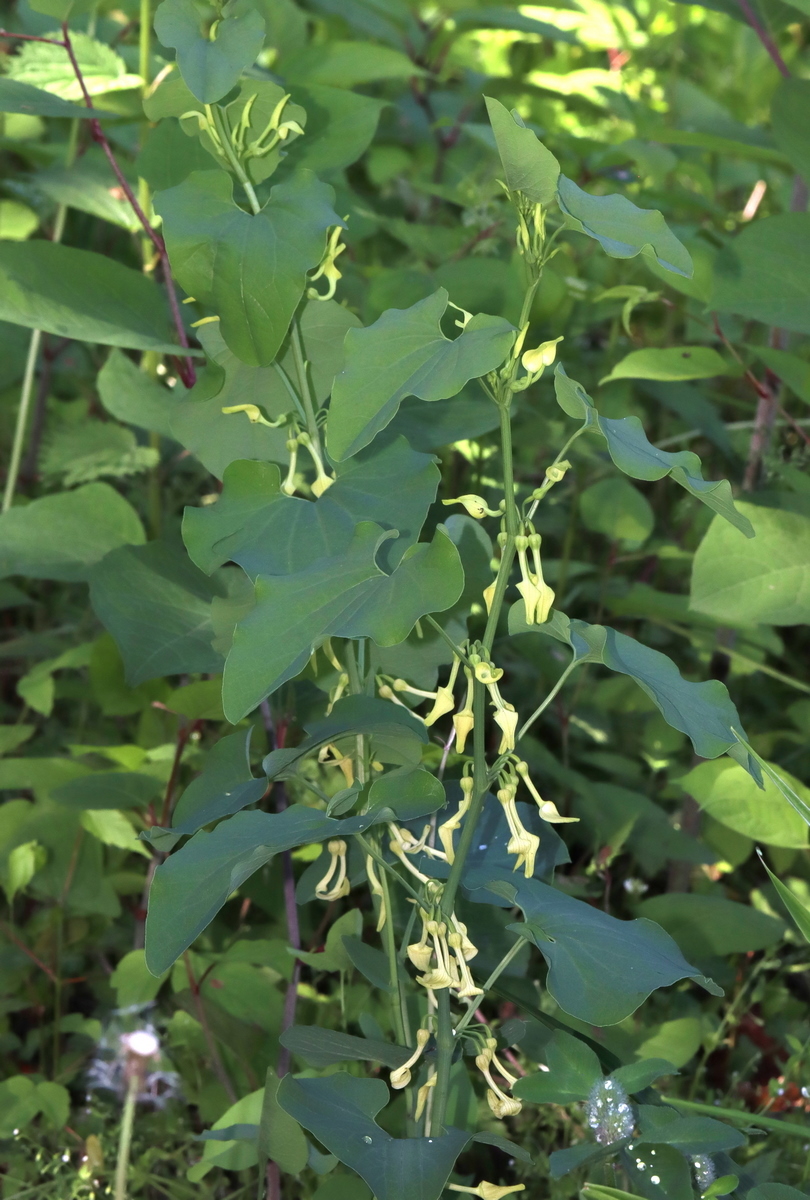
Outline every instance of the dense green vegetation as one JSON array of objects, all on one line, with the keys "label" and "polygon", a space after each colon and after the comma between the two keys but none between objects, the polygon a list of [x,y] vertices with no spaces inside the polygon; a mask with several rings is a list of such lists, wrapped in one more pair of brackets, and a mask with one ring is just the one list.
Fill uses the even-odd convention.
[{"label": "dense green vegetation", "polygon": [[549,7],[380,0],[121,0],[23,0],[5,5],[0,38],[0,438],[6,466],[0,532],[0,791],[0,1194],[3,1200],[311,1200],[438,1200],[441,1195],[599,1200],[799,1200],[810,1193],[809,787],[810,445],[810,7],[807,0],[714,0],[708,8],[660,0],[576,0]]}]

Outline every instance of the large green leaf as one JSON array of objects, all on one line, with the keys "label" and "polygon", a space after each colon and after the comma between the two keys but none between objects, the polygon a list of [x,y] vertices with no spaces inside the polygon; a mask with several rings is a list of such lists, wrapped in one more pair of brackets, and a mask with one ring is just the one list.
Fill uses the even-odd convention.
[{"label": "large green leaf", "polygon": [[305,108],[307,116],[306,136],[295,146],[292,158],[296,168],[307,168],[322,176],[343,169],[360,158],[374,138],[382,109],[386,106],[386,101],[343,89],[317,84],[304,87],[293,85],[292,92],[295,100]]},{"label": "large green leaf", "polygon": [[376,565],[378,547],[387,534],[371,522],[359,522],[350,545],[339,554],[321,558],[297,573],[284,576],[259,576],[255,584],[256,602],[254,609],[237,625],[223,680],[223,704],[227,718],[235,723],[259,704],[261,700],[302,669],[316,645],[328,636],[371,637],[380,645],[391,645],[404,640],[419,618],[430,612],[446,610],[459,598],[463,585],[463,573],[457,551],[446,532],[439,527],[431,543],[412,546],[389,577]]},{"label": "large green leaf", "polygon": [[800,333],[810,333],[810,214],[803,212],[779,214],[750,222],[716,259],[715,284],[710,303],[710,308]]},{"label": "large green leaf", "polygon": [[193,172],[183,183],[156,196],[155,207],[161,215],[173,270],[182,286],[219,316],[222,336],[233,353],[248,365],[265,366],[274,361],[304,290],[306,272],[319,264],[324,248],[326,228],[342,223],[332,209],[333,191],[305,169],[273,188],[266,206],[255,216],[238,207],[233,198],[233,179],[222,171]]},{"label": "large green leaf", "polygon": [[655,259],[659,265],[667,270],[688,278],[693,275],[693,264],[688,251],[669,229],[660,211],[641,209],[621,195],[598,196],[585,192],[565,176],[561,174],[558,186],[559,203],[571,227],[595,239],[612,258],[631,258],[641,254]]},{"label": "large green leaf", "polygon": [[286,462],[290,456],[286,448],[286,431],[282,428],[270,428],[258,422],[251,422],[242,413],[226,414],[221,410],[230,403],[246,403],[241,394],[238,401],[226,396],[224,390],[227,383],[219,366],[209,365],[198,377],[196,384],[187,394],[177,398],[170,412],[170,434],[195,456],[209,472],[220,478],[229,464],[242,458],[266,462]]},{"label": "large green leaf", "polygon": [[512,634],[535,632],[556,638],[572,647],[575,662],[599,662],[612,670],[632,677],[658,707],[667,723],[689,736],[697,754],[704,758],[714,758],[740,746],[732,730],[741,730],[740,718],[724,684],[716,680],[693,682],[684,679],[670,657],[608,627],[570,619],[558,610],[545,625],[526,625],[524,605],[520,601],[509,610],[509,629]]},{"label": "large green leaf", "polygon": [[567,415],[583,420],[586,429],[600,434],[604,437],[611,457],[618,468],[634,479],[656,480],[668,475],[693,495],[722,516],[748,537],[755,536],[750,521],[735,508],[730,485],[727,480],[707,481],[702,478],[700,457],[689,451],[673,453],[660,450],[648,441],[640,420],[634,416],[616,419],[602,417],[581,384],[567,376],[562,364],[557,364],[554,380],[557,402]]},{"label": "large green leaf", "polygon": [[790,160],[797,173],[807,180],[810,176],[810,131],[807,126],[806,115],[810,108],[810,80],[792,77],[782,80],[773,97],[771,108],[771,120],[774,139]]},{"label": "large green leaf", "polygon": [[473,317],[455,340],[446,338],[439,324],[448,306],[448,293],[443,288],[406,310],[390,309],[367,329],[349,331],[346,337],[346,367],[335,379],[327,429],[328,453],[338,461],[349,457],[363,448],[392,420],[403,398],[413,395],[423,400],[434,401],[455,396],[469,379],[480,377],[497,368],[506,357],[514,337],[514,328],[502,318],[480,315]]},{"label": "large green leaf", "polygon": [[766,870],[776,891],[799,931],[807,942],[810,943],[810,910],[789,887],[778,878],[763,861]]},{"label": "large green leaf", "polygon": [[693,562],[690,598],[690,609],[732,624],[796,625],[810,622],[810,517],[799,513],[745,503],[739,507],[743,517],[750,522],[756,534],[753,544],[742,541],[737,533],[722,522],[713,521],[698,547]]},{"label": "large green leaf", "polygon": [[[808,827],[801,815],[789,805],[769,776],[764,777],[764,791],[756,786],[755,782],[737,763],[727,760],[699,763],[679,781],[684,790],[695,799],[703,810],[727,827],[758,842],[776,846],[803,848],[808,844]],[[780,772],[790,785],[810,804],[810,790],[781,767]]]},{"label": "large green leaf", "polygon": [[226,588],[221,580],[213,581],[190,563],[178,545],[155,541],[139,547],[124,547],[109,554],[92,570],[90,597],[95,612],[117,643],[126,667],[127,681],[133,686],[156,677],[171,674],[220,671],[223,659],[212,647],[211,603],[215,596],[225,596]]},{"label": "large green leaf", "polygon": [[709,378],[732,373],[732,368],[713,348],[706,346],[688,346],[690,347],[648,348],[632,351],[616,364],[599,383],[603,384],[617,379],[641,379],[667,381],[677,381]]},{"label": "large green leaf", "polygon": [[688,1155],[712,1154],[742,1146],[746,1141],[744,1133],[713,1118],[680,1114],[665,1105],[639,1105],[638,1114],[641,1135],[636,1143],[640,1145],[667,1145],[675,1147],[682,1153]]},{"label": "large green leaf", "polygon": [[531,201],[547,207],[555,198],[560,170],[559,164],[554,156],[525,125],[516,111],[509,112],[496,98],[484,97],[505,176],[505,181],[510,192],[521,192]]},{"label": "large green leaf", "polygon": [[402,1200],[404,1186],[409,1200],[439,1200],[456,1159],[473,1135],[451,1127],[440,1137],[394,1138],[380,1127],[374,1119],[390,1098],[388,1088],[382,1080],[362,1079],[340,1072],[326,1078],[302,1079],[286,1076],[279,1087],[278,1100],[284,1109],[315,1136],[321,1144],[366,1181],[378,1200]]},{"label": "large green leaf", "polygon": [[[178,801],[172,816],[172,826],[174,841],[181,834],[192,834],[205,825],[236,812],[260,800],[267,789],[266,777],[254,779],[249,762],[250,729],[247,734],[239,732],[221,738],[209,752],[202,773],[188,785]],[[159,847],[165,851],[168,847],[164,841]]]},{"label": "large green leaf", "polygon": [[295,748],[283,748],[272,751],[263,761],[263,768],[270,780],[289,778],[294,773],[305,756],[329,742],[337,742],[342,738],[362,734],[371,738],[373,746],[376,739],[411,741],[416,743],[416,762],[421,758],[421,745],[427,741],[427,730],[423,722],[406,708],[378,698],[364,695],[349,695],[336,702],[328,716],[305,723],[306,736]]},{"label": "large green leaf", "polygon": [[101,111],[79,104],[74,104],[31,84],[5,76],[0,79],[0,113],[15,113],[55,118],[76,119],[97,119],[110,115]]},{"label": "large green leaf", "polygon": [[603,1079],[601,1064],[595,1052],[581,1039],[557,1029],[544,1047],[544,1064],[548,1069],[522,1078],[512,1091],[515,1096],[536,1103],[568,1104],[587,1100],[594,1085]]},{"label": "large green leaf", "polygon": [[259,12],[243,0],[233,0],[224,7],[213,38],[201,28],[200,11],[193,0],[163,0],[156,10],[154,21],[155,32],[162,44],[177,50],[177,62],[183,79],[196,98],[202,103],[211,104],[219,100],[236,84],[243,69],[252,65],[260,51],[264,40],[265,24]]},{"label": "large green leaf", "polygon": [[294,83],[319,84],[346,89],[381,80],[417,77],[426,73],[407,55],[399,50],[363,41],[343,41],[331,39],[320,44],[310,46],[285,61],[285,75]]},{"label": "large green leaf", "polygon": [[[350,544],[356,523],[370,519],[387,531],[397,527],[399,538],[384,545],[386,565],[393,565],[417,539],[440,478],[432,456],[413,451],[402,438],[374,446],[337,467],[337,481],[315,502],[284,495],[280,490],[280,474],[277,467],[257,462],[235,462],[225,469],[222,495],[215,505],[184,510],[183,535],[193,561],[208,573],[226,561],[238,562],[249,575],[283,575],[305,568],[321,556],[337,554]],[[396,491],[390,487],[396,477]]]},{"label": "large green leaf", "polygon": [[113,349],[97,378],[97,387],[102,404],[108,412],[119,420],[170,437],[170,415],[178,401],[168,389],[160,385],[123,353]]},{"label": "large green leaf", "polygon": [[412,1051],[408,1048],[378,1039],[363,1038],[320,1027],[295,1025],[281,1034],[280,1042],[309,1065],[320,1068],[351,1060],[380,1062],[392,1069],[400,1066],[410,1058]]},{"label": "large green leaf", "polygon": [[23,242],[0,242],[0,319],[70,339],[143,350],[180,352],[180,348],[168,339],[169,328],[168,311],[162,291],[142,273],[100,254],[43,240]]},{"label": "large green leaf", "polygon": [[71,780],[53,789],[52,796],[55,801],[70,808],[95,810],[144,808],[165,791],[165,786],[161,780],[151,775],[133,771],[111,771],[100,771]]},{"label": "large green leaf", "polygon": [[54,579],[70,582],[87,580],[93,567],[111,551],[126,545],[142,545],[145,541],[145,533],[137,513],[117,491],[106,483],[95,482],[65,493],[42,497],[26,505],[12,508],[0,517],[0,576],[20,574],[36,578]]},{"label": "large green leaf", "polygon": [[636,1010],[652,991],[689,977],[714,994],[723,993],[684,958],[675,941],[654,922],[642,919],[623,922],[542,882],[502,873],[474,896],[480,900],[482,890],[501,896],[522,908],[526,923],[508,927],[535,943],[548,964],[547,988],[561,1009],[580,1020],[598,1026],[615,1025]]},{"label": "large green leaf", "polygon": [[150,892],[146,934],[146,962],[152,974],[161,975],[210,923],[231,895],[255,872],[277,854],[300,845],[346,837],[365,830],[378,821],[387,819],[384,810],[338,821],[302,804],[295,804],[280,813],[241,812],[222,822],[210,834],[201,830],[157,868]]},{"label": "large green leaf", "polygon": [[59,163],[37,173],[34,185],[38,191],[57,204],[83,212],[133,232],[141,232],[141,225],[129,202],[120,190],[111,186],[112,178],[109,164],[102,152],[90,150],[69,168]]},{"label": "large green leaf", "polygon": [[691,893],[668,893],[641,902],[638,912],[663,926],[687,954],[700,958],[765,949],[781,940],[785,929],[784,922],[749,906],[734,902],[721,895],[703,895]]},{"label": "large green leaf", "polygon": [[[64,100],[82,103],[84,98],[83,86],[90,95],[139,88],[142,83],[140,76],[128,73],[123,58],[109,46],[82,32],[73,30],[71,34],[72,48],[82,76],[83,84],[79,81],[70,59],[61,45],[48,42],[28,42],[23,44],[17,54],[8,57],[5,69],[9,78],[46,91]],[[60,40],[61,32],[55,31],[50,36]]]}]

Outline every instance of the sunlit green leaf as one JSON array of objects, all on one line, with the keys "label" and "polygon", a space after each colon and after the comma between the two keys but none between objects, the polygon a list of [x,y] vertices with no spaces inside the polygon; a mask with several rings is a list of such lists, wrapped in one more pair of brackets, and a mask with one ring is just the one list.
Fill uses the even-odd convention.
[{"label": "sunlit green leaf", "polygon": [[210,104],[221,99],[236,83],[243,69],[253,64],[263,44],[265,28],[264,21],[259,12],[243,0],[232,0],[224,6],[221,19],[217,21],[214,37],[201,28],[200,11],[192,0],[163,0],[155,12],[154,25],[156,34],[164,46],[176,49],[178,66],[186,84],[200,102]]}]

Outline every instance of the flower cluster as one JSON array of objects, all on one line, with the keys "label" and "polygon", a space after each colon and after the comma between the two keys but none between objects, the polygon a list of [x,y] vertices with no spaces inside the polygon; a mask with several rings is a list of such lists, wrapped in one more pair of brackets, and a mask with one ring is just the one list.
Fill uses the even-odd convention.
[{"label": "flower cluster", "polygon": [[422,923],[422,932],[419,941],[411,944],[407,948],[408,959],[421,973],[417,978],[418,983],[431,991],[448,988],[455,992],[459,999],[473,999],[484,994],[483,990],[475,984],[468,963],[479,951],[468,937],[466,925],[453,914],[449,919],[449,927],[436,904],[430,911],[420,908],[419,913]]}]

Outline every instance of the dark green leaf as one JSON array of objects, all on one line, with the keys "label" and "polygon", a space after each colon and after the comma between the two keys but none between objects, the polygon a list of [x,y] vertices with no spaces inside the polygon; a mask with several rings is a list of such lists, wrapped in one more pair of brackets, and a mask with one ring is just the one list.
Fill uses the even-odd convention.
[{"label": "dark green leaf", "polygon": [[794,77],[782,79],[773,97],[771,104],[771,122],[774,139],[790,160],[797,173],[806,180],[810,178],[810,131],[807,126],[806,115],[810,108],[810,80]]},{"label": "dark green leaf", "polygon": [[385,774],[375,779],[371,786],[368,798],[369,810],[380,813],[384,810],[392,815],[388,818],[405,822],[429,815],[443,807],[446,802],[445,791],[441,781],[428,771],[421,769],[415,770],[405,767]]},{"label": "dark green leaf", "polygon": [[280,1042],[310,1066],[322,1068],[350,1060],[379,1062],[392,1069],[399,1067],[410,1058],[412,1052],[409,1048],[378,1040],[353,1036],[325,1028],[295,1025],[281,1034]]},{"label": "dark green leaf", "polygon": [[602,1070],[598,1057],[581,1039],[558,1030],[554,1032],[545,1047],[545,1062],[548,1069],[522,1078],[513,1088],[513,1093],[516,1097],[536,1103],[550,1103],[565,1104],[587,1100],[595,1084],[602,1080]]},{"label": "dark green leaf", "polygon": [[178,401],[169,390],[161,386],[119,350],[113,350],[97,378],[99,396],[106,410],[119,420],[170,437],[170,416]]},{"label": "dark green leaf", "polygon": [[724,523],[714,520],[699,545],[693,561],[690,600],[690,608],[731,624],[758,624],[793,625],[810,623],[810,517],[799,513],[745,503],[740,510],[744,519],[750,522],[756,535],[753,545],[749,545]]},{"label": "dark green leaf", "polygon": [[143,808],[163,794],[165,788],[160,779],[143,773],[128,771],[100,771],[69,781],[54,789],[52,795],[55,801],[73,809],[88,809],[95,810]]},{"label": "dark green leaf", "polygon": [[514,328],[502,318],[480,315],[472,318],[457,339],[445,338],[439,323],[448,306],[448,294],[443,288],[406,310],[390,309],[366,330],[350,330],[346,337],[346,367],[335,380],[327,430],[328,449],[333,459],[342,460],[360,451],[391,421],[404,397],[412,395],[431,402],[456,395],[468,380],[484,375],[502,363],[514,338]]},{"label": "dark green leaf", "polygon": [[233,0],[224,6],[221,19],[216,23],[216,35],[213,39],[201,28],[200,11],[192,0],[163,0],[156,10],[154,21],[155,32],[163,45],[176,49],[178,66],[186,84],[200,102],[210,104],[222,98],[237,82],[243,69],[253,64],[263,44],[265,27],[263,18],[254,8],[240,0]]},{"label": "dark green leaf", "polygon": [[146,935],[146,962],[152,974],[162,974],[209,924],[236,889],[277,854],[300,845],[342,837],[364,830],[374,824],[376,817],[370,814],[341,821],[326,817],[323,813],[297,803],[278,814],[258,812],[240,812],[221,823],[211,833],[199,831],[157,869],[150,893]]},{"label": "dark green leaf", "polygon": [[499,101],[485,96],[485,101],[505,176],[505,182],[510,192],[521,192],[532,202],[548,207],[555,198],[560,171],[559,163],[554,156],[525,125],[516,110],[509,112]]},{"label": "dark green leaf", "polygon": [[711,308],[796,332],[810,333],[810,213],[794,212],[767,217],[748,223],[717,258],[715,270],[715,285],[710,304]]},{"label": "dark green leaf", "polygon": [[250,366],[266,366],[274,361],[304,290],[306,272],[319,264],[324,248],[326,228],[342,223],[332,209],[333,191],[308,171],[301,171],[272,189],[268,203],[257,215],[248,214],[233,201],[233,179],[222,171],[193,172],[181,185],[159,194],[154,204],[163,221],[172,267],[182,287],[219,315],[222,337],[235,355]]},{"label": "dark green leaf", "polygon": [[595,239],[612,258],[631,258],[641,254],[645,257],[652,257],[665,269],[691,279],[693,272],[693,264],[688,251],[669,229],[660,211],[641,209],[621,195],[597,196],[583,191],[571,180],[561,174],[558,186],[558,199],[571,227]]},{"label": "dark green leaf", "polygon": [[642,1145],[651,1143],[671,1145],[687,1155],[710,1154],[739,1147],[745,1144],[746,1139],[740,1131],[715,1119],[698,1116],[682,1116],[664,1105],[641,1105],[638,1110],[641,1135],[636,1144]]},{"label": "dark green leaf", "polygon": [[685,893],[670,893],[643,901],[637,911],[664,927],[686,954],[699,958],[760,950],[778,943],[784,935],[785,927],[784,922],[754,908],[737,903],[722,896]]},{"label": "dark green leaf", "polygon": [[618,1082],[628,1093],[632,1095],[643,1091],[659,1078],[666,1075],[674,1075],[679,1073],[673,1064],[664,1059],[658,1058],[649,1058],[628,1064],[617,1069],[611,1073],[611,1078]]},{"label": "dark green leaf", "polygon": [[219,581],[215,583],[193,566],[177,547],[165,542],[153,542],[141,547],[125,547],[111,553],[93,569],[91,580],[91,602],[98,617],[116,640],[125,663],[128,683],[133,687],[145,680],[168,674],[219,671],[222,665],[221,656],[212,649],[211,603],[214,597],[226,595],[224,584]]},{"label": "dark green leaf", "polygon": [[382,110],[388,102],[358,93],[321,85],[310,85],[303,87],[296,85],[291,88],[295,99],[305,107],[307,116],[306,136],[295,148],[291,158],[296,168],[307,168],[322,176],[339,171],[357,160],[366,150],[374,137]]},{"label": "dark green leaf", "polygon": [[[555,1151],[549,1156],[549,1162],[550,1172],[553,1179],[558,1179],[574,1170],[589,1165],[595,1165],[612,1157],[620,1151],[629,1142],[629,1138],[616,1143],[601,1146],[592,1142],[578,1143],[566,1149]],[[628,1194],[627,1200],[632,1200]]]},{"label": "dark green leaf", "polygon": [[282,1082],[278,1096],[280,1104],[331,1152],[366,1181],[378,1200],[402,1200],[403,1181],[407,1181],[408,1200],[438,1200],[458,1156],[472,1136],[452,1127],[441,1137],[393,1138],[373,1120],[388,1101],[388,1088],[382,1080],[359,1079],[341,1072],[321,1079],[297,1079],[287,1075]]},{"label": "dark green leaf", "polygon": [[141,273],[105,256],[43,240],[23,242],[0,242],[0,319],[67,338],[135,349],[176,352],[179,348],[168,340],[169,327],[168,313],[162,292]]},{"label": "dark green leaf", "polygon": [[148,132],[138,156],[136,165],[139,176],[146,180],[153,191],[165,190],[179,185],[194,171],[202,171],[211,168],[211,157],[196,136],[188,136],[177,121],[164,120]]},{"label": "dark green leaf", "polygon": [[346,934],[343,938],[343,946],[353,966],[357,970],[377,988],[385,992],[393,992],[393,986],[391,982],[388,960],[383,952],[364,942],[358,937]]},{"label": "dark green leaf", "polygon": [[109,552],[125,545],[141,545],[146,539],[138,514],[123,497],[106,483],[95,482],[65,493],[42,497],[24,506],[13,508],[0,517],[0,575],[24,574],[31,577],[69,581],[87,581],[94,566]]},{"label": "dark green leaf", "polygon": [[555,391],[558,404],[567,415],[581,419],[589,431],[598,432],[605,438],[611,458],[619,469],[633,478],[648,480],[660,479],[668,474],[689,492],[722,516],[748,537],[755,536],[750,521],[735,508],[730,485],[726,480],[706,481],[702,478],[700,458],[689,450],[671,453],[660,450],[649,442],[639,419],[634,416],[617,419],[601,417],[581,384],[567,376],[559,363],[555,370]]},{"label": "dark green leaf", "polygon": [[0,79],[0,112],[33,115],[55,118],[76,119],[98,119],[113,115],[81,104],[75,104],[60,98],[50,92],[15,79],[5,77]]},{"label": "dark green leaf", "polygon": [[464,577],[456,548],[440,527],[431,543],[412,546],[392,575],[386,576],[376,564],[377,549],[387,534],[371,522],[359,522],[350,546],[341,554],[315,561],[310,567],[288,576],[259,576],[256,582],[256,606],[237,626],[224,674],[223,699],[226,716],[234,722],[253,709],[261,700],[302,669],[316,645],[330,635],[351,637],[370,636],[382,646],[403,641],[421,615],[450,608],[461,592]]},{"label": "dark green leaf", "polygon": [[654,702],[668,723],[690,737],[697,754],[705,758],[715,758],[740,744],[732,731],[740,728],[740,718],[725,686],[716,679],[699,683],[684,680],[674,663],[666,655],[610,628],[570,619],[557,610],[551,620],[542,625],[526,625],[524,605],[519,603],[510,608],[509,629],[512,634],[535,632],[556,638],[571,645],[576,662],[601,662],[610,669],[633,678]]},{"label": "dark green leaf", "polygon": [[676,943],[661,927],[648,920],[620,921],[535,879],[526,880],[513,875],[510,881],[503,878],[489,884],[487,889],[516,903],[524,912],[525,924],[510,927],[532,940],[549,965],[547,988],[564,1012],[596,1026],[616,1024],[635,1010],[652,991],[689,977],[717,995],[721,991],[685,960]]},{"label": "dark green leaf", "polygon": [[767,867],[760,852],[760,858],[782,902],[805,940],[810,944],[810,909]]}]

